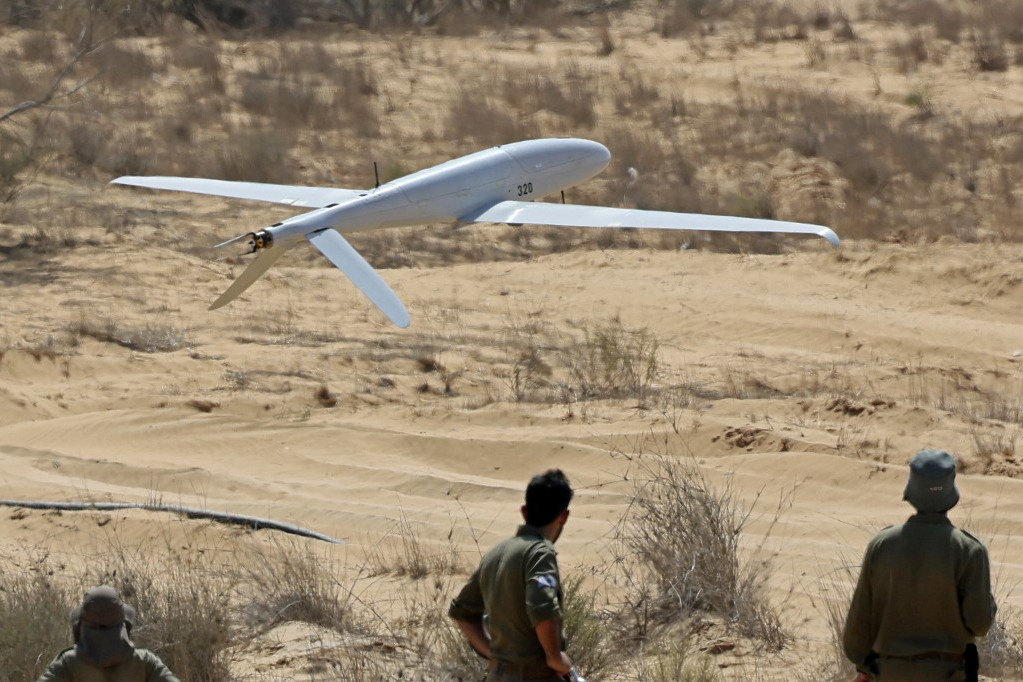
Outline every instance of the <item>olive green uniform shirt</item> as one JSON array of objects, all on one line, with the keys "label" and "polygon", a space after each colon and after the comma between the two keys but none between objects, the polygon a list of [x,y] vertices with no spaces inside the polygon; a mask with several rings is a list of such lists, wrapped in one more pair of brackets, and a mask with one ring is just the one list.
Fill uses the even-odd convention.
[{"label": "olive green uniform shirt", "polygon": [[535,626],[542,621],[562,616],[563,594],[554,546],[533,526],[521,525],[515,536],[500,543],[488,552],[450,607],[449,616],[457,620],[478,622],[484,613],[488,614],[487,626],[491,639],[491,652],[495,661],[516,664],[546,661],[546,655],[536,635]]},{"label": "olive green uniform shirt", "polygon": [[145,649],[135,649],[131,659],[121,664],[108,668],[99,668],[80,660],[73,646],[60,653],[51,663],[46,671],[37,682],[180,682],[155,654]]},{"label": "olive green uniform shirt", "polygon": [[861,672],[868,672],[864,662],[872,652],[885,656],[903,657],[929,653],[962,654],[967,644],[986,634],[995,619],[996,607],[991,590],[988,552],[982,542],[967,532],[953,526],[944,513],[917,513],[903,525],[884,528],[869,543],[847,617],[843,640],[845,653]]}]

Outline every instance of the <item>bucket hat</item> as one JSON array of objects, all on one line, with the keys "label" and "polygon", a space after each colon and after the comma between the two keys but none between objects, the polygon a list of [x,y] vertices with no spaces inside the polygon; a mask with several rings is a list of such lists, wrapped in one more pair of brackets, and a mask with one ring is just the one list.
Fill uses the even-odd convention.
[{"label": "bucket hat", "polygon": [[910,462],[910,472],[903,499],[909,502],[920,512],[930,513],[947,511],[959,502],[959,492],[955,484],[956,462],[952,455],[942,450],[926,449],[917,453]]}]

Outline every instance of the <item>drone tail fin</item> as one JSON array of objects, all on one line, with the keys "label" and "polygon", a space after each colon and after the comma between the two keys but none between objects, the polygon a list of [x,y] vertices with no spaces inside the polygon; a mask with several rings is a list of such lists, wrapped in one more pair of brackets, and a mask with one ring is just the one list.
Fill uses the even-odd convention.
[{"label": "drone tail fin", "polygon": [[234,300],[266,272],[280,257],[287,250],[286,246],[261,250],[256,258],[218,299],[211,304],[209,310],[215,310]]}]

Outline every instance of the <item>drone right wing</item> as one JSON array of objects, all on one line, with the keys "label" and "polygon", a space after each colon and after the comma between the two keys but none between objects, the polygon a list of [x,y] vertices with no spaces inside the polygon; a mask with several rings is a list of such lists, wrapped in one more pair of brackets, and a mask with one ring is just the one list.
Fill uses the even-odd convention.
[{"label": "drone right wing", "polygon": [[301,186],[182,177],[154,176],[121,176],[110,183],[154,189],[178,191],[290,205],[298,207],[321,208],[351,200],[368,192],[364,190]]},{"label": "drone right wing", "polygon": [[837,247],[840,241],[835,232],[826,226],[764,219],[593,206],[536,202],[502,201],[462,217],[464,222],[483,222],[601,228],[646,228],[690,231],[747,232],[782,233],[821,236]]}]

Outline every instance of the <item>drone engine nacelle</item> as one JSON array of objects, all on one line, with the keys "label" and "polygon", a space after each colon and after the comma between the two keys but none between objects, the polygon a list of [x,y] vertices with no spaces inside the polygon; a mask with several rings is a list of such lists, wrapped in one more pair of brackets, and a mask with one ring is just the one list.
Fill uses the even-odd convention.
[{"label": "drone engine nacelle", "polygon": [[274,242],[273,234],[267,229],[254,232],[248,234],[248,242],[253,252],[272,247]]}]

